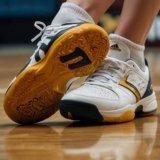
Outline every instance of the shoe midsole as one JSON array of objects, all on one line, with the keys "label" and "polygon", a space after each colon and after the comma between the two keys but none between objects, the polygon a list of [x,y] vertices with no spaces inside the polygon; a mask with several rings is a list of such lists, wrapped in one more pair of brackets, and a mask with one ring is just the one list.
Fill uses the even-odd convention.
[{"label": "shoe midsole", "polygon": [[122,108],[115,110],[105,111],[99,110],[100,114],[104,116],[104,117],[107,116],[119,116],[128,111],[136,112],[136,109],[140,106],[142,106],[142,111],[145,113],[147,113],[155,111],[157,108],[157,102],[156,97],[154,92],[153,91],[152,95],[149,96],[143,99],[142,99],[136,103],[134,104],[129,104],[126,106]]}]

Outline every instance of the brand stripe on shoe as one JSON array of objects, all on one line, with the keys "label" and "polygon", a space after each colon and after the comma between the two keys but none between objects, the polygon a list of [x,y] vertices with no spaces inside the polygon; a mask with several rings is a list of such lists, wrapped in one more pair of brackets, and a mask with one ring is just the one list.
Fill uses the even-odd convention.
[{"label": "brand stripe on shoe", "polygon": [[128,77],[128,75],[125,75],[121,80],[119,83],[119,85],[120,85],[128,89],[129,90],[135,95],[137,103],[141,98],[141,96],[137,88],[132,84],[127,81]]}]

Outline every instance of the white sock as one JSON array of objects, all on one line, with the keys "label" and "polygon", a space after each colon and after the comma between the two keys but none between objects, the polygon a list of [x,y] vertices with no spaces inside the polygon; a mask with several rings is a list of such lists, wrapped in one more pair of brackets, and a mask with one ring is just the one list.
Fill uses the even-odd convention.
[{"label": "white sock", "polygon": [[53,25],[58,26],[59,26],[66,23],[72,23],[83,22],[87,22],[94,23],[94,20],[92,18],[84,9],[77,5],[73,3],[67,2],[66,2],[62,4],[60,9],[56,16],[54,18],[52,22]]},{"label": "white sock", "polygon": [[119,35],[115,34],[110,34],[110,47],[109,56],[112,57],[119,59],[123,61],[125,61],[129,59],[135,60],[134,61],[144,72],[145,68],[145,64],[144,53],[145,47],[141,45],[135,43]]}]

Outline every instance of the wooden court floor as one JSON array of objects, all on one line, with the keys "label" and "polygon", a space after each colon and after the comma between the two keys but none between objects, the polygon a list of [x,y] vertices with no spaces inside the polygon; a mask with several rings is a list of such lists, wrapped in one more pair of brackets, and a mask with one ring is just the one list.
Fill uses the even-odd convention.
[{"label": "wooden court floor", "polygon": [[[3,107],[3,100],[5,89],[9,83],[26,61],[30,55],[16,55],[12,56],[2,55],[0,58],[0,160],[71,160],[160,160],[160,109],[158,109],[157,113],[153,116],[143,118],[139,118],[127,123],[115,124],[100,124],[102,125],[75,122],[62,118],[58,112],[50,118],[38,124],[27,126],[20,126],[11,121],[4,112]],[[150,68],[153,80],[153,85],[156,92],[159,108],[160,106],[160,49],[151,49],[147,51],[146,57],[149,59]]]}]

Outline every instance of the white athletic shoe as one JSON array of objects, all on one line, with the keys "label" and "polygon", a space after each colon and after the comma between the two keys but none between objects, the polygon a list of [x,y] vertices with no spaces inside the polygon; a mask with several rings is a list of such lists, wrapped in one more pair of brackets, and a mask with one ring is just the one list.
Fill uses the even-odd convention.
[{"label": "white athletic shoe", "polygon": [[96,72],[90,75],[87,79],[79,88],[65,94],[61,101],[60,106],[60,111],[63,116],[70,119],[79,120],[84,120],[114,122],[125,122],[134,119],[135,115],[142,116],[149,115],[155,112],[157,108],[157,103],[155,94],[152,87],[147,61],[146,62],[145,71],[143,72],[139,67],[131,58],[126,61],[122,61],[112,57],[107,57],[102,65],[98,68]]},{"label": "white athletic shoe", "polygon": [[8,116],[13,120],[18,123],[24,124],[35,123],[45,119],[49,117],[56,112],[59,108],[59,104],[60,100],[64,93],[66,84],[69,80],[75,77],[79,77],[93,73],[96,69],[103,61],[109,48],[109,40],[106,32],[100,27],[95,24],[87,23],[70,23],[62,25],[57,27],[53,25],[47,26],[41,22],[36,22],[35,25],[41,32],[32,40],[34,40],[41,36],[41,39],[38,43],[37,48],[32,56],[28,62],[14,79],[11,83],[6,93],[4,100],[4,108]]}]

